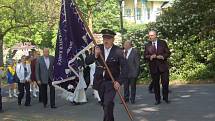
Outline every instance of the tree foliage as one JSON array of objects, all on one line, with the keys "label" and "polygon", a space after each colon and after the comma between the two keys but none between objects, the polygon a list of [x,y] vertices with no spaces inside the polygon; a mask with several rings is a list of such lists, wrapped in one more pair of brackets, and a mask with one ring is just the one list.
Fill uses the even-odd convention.
[{"label": "tree foliage", "polygon": [[[1,13],[0,20],[0,47],[1,45],[0,54],[0,66],[3,65],[3,42],[6,44],[4,45],[10,47],[15,44],[13,43],[22,42],[26,42],[26,41],[41,45],[41,46],[48,45],[48,46],[52,45],[49,41],[53,36],[56,23],[58,21],[59,11],[59,6],[60,2],[59,1],[47,0],[39,0],[35,1],[29,0],[6,0],[2,1],[2,0],[0,2],[0,15]],[[44,40],[46,41],[41,41]]]},{"label": "tree foliage", "polygon": [[[120,21],[119,5],[119,1],[117,0],[81,0],[76,0],[78,1],[78,5],[81,9],[81,10],[84,14],[88,22],[90,18],[92,22],[93,33],[94,32],[98,32],[103,28],[107,28],[111,29],[115,31],[119,31]],[[85,2],[82,2],[83,1]],[[91,14],[93,15],[90,15]]]},{"label": "tree foliage", "polygon": [[[11,47],[14,43],[23,42],[30,42],[40,47],[48,46],[49,47],[54,48],[56,42],[56,37],[58,26],[60,12],[61,0],[0,0],[0,47],[1,47],[0,52],[0,67],[3,63],[3,43],[7,47]],[[92,28],[93,32],[97,32],[104,28],[110,28],[114,30],[119,31],[119,14],[118,0],[76,0],[76,2],[82,12],[84,16],[88,22],[89,26]]]}]

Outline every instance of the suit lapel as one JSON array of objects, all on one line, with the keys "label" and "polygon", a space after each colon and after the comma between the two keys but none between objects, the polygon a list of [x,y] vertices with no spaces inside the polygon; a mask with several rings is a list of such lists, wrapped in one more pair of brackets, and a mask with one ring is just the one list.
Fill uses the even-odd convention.
[{"label": "suit lapel", "polygon": [[104,58],[105,60],[105,56],[104,47],[102,44],[101,48],[102,46],[101,51],[102,49],[102,55]]},{"label": "suit lapel", "polygon": [[[47,70],[49,70],[47,67],[47,66],[45,62],[44,56],[42,56],[42,61],[44,64]],[[50,55],[49,58],[50,63],[49,67],[50,69],[51,62]]]},{"label": "suit lapel", "polygon": [[157,54],[160,50],[161,45],[159,40],[157,40]]},{"label": "suit lapel", "polygon": [[132,47],[130,54],[128,55],[128,59],[132,56],[133,52],[133,48]]},{"label": "suit lapel", "polygon": [[52,64],[53,66],[53,62],[51,56],[49,56],[49,62],[50,60],[49,67],[50,70],[51,66]]},{"label": "suit lapel", "polygon": [[112,57],[115,47],[114,45],[113,45],[108,56],[106,61],[110,59]]},{"label": "suit lapel", "polygon": [[152,46],[152,42],[151,41],[149,42],[150,46]]},{"label": "suit lapel", "polygon": [[43,55],[41,58],[43,64],[44,64],[46,68],[47,70],[47,68],[44,57]]}]

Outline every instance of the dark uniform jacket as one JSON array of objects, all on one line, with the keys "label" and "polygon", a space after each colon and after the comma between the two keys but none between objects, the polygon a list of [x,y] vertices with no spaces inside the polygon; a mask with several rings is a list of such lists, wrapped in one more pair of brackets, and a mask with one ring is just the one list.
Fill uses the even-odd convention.
[{"label": "dark uniform jacket", "polygon": [[[123,77],[125,76],[124,72],[125,68],[125,60],[123,56],[123,50],[117,46],[115,45],[113,45],[107,58],[106,62],[115,80],[122,84]],[[87,56],[85,61],[87,65],[92,64],[94,61],[96,64],[96,69],[94,75],[94,82],[93,87],[98,90],[99,87],[101,83],[108,81],[112,81],[108,73],[100,56],[96,59],[94,54],[90,54],[92,55]],[[105,57],[104,52],[104,45],[102,44],[97,46],[101,47],[100,48],[102,52],[103,57]],[[105,72],[105,74],[103,77],[103,72]]]}]

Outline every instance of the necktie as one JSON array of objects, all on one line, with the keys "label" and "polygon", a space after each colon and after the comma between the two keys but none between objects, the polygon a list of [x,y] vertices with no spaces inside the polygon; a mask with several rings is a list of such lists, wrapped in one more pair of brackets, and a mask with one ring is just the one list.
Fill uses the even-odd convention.
[{"label": "necktie", "polygon": [[154,41],[152,44],[153,49],[153,53],[157,53],[157,51],[156,46]]},{"label": "necktie", "polygon": [[124,54],[124,58],[127,58],[128,50],[125,50]]}]

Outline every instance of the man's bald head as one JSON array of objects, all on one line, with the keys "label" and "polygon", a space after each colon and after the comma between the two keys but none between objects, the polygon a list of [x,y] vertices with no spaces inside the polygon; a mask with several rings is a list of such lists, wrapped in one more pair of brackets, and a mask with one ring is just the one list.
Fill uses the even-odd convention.
[{"label": "man's bald head", "polygon": [[128,40],[126,42],[125,40],[123,47],[125,48],[123,49],[128,49],[132,47],[132,41]]},{"label": "man's bald head", "polygon": [[152,30],[150,31],[149,31],[148,35],[149,37],[150,42],[151,41],[155,41],[157,38],[157,32],[153,30]]},{"label": "man's bald head", "polygon": [[50,56],[49,55],[49,48],[44,48],[43,51],[43,55],[46,57]]}]

